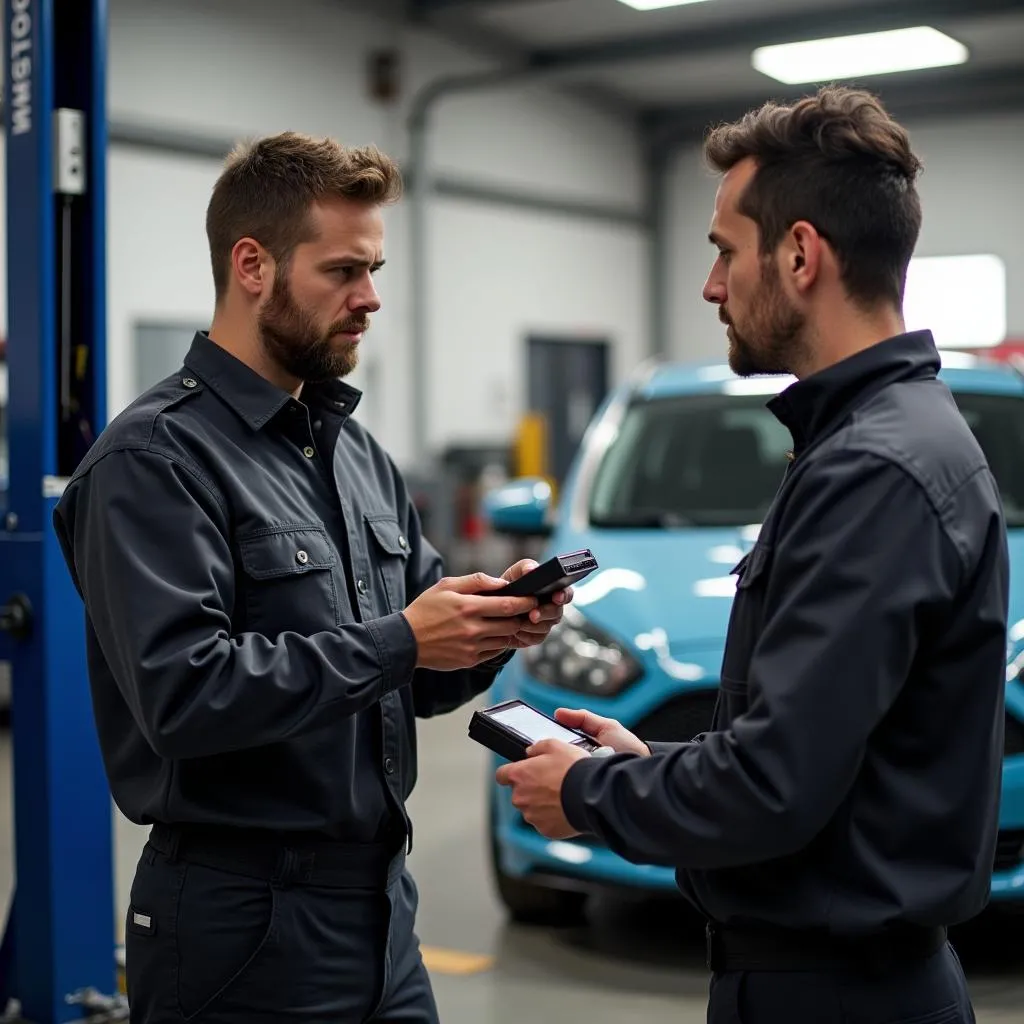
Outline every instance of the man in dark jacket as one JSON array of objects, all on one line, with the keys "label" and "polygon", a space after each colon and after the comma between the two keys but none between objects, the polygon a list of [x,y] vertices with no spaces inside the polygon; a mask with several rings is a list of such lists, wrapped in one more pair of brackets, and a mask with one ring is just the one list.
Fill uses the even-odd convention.
[{"label": "man in dark jacket", "polygon": [[676,866],[680,888],[708,919],[711,1024],[908,1020],[966,1022],[974,1019],[963,974],[945,934],[947,927],[978,914],[988,899],[1000,796],[1008,592],[1008,557],[1000,497],[982,452],[937,373],[940,360],[929,331],[907,333],[901,312],[905,277],[922,218],[914,181],[920,168],[905,133],[870,94],[829,87],[788,107],[770,104],[709,136],[706,157],[722,175],[709,237],[719,252],[703,292],[728,327],[730,365],[740,375],[790,372],[799,379],[769,404],[794,437],[791,462],[755,545],[740,564],[721,674],[720,697],[711,730],[689,743],[645,745],[617,723],[582,711],[561,710],[561,721],[588,731],[619,753],[597,760],[551,740],[535,745],[528,760],[499,768],[498,781],[513,786],[513,803],[538,830],[552,838],[590,832],[628,860]]},{"label": "man in dark jacket", "polygon": [[180,371],[151,388],[108,426],[75,473],[55,511],[55,526],[86,609],[89,671],[99,737],[114,798],[129,820],[153,826],[135,877],[126,924],[127,983],[132,1022],[391,1021],[432,1024],[438,1017],[413,927],[417,891],[404,865],[413,832],[404,806],[416,779],[415,719],[452,710],[488,688],[514,649],[539,643],[558,619],[571,591],[547,605],[494,594],[532,564],[519,562],[499,580],[481,574],[443,580],[440,556],[424,536],[406,486],[388,456],[352,415],[360,394],[340,379],[353,369],[361,339],[380,303],[373,276],[383,263],[383,206],[398,199],[401,183],[396,165],[381,153],[288,133],[256,142],[233,154],[213,191],[206,217],[217,303],[211,331],[197,335]]}]

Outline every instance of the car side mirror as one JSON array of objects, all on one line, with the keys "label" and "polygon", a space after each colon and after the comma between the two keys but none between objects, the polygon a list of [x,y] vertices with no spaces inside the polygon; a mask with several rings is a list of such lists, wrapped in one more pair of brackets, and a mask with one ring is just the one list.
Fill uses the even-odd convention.
[{"label": "car side mirror", "polygon": [[548,481],[538,477],[516,479],[485,494],[482,505],[483,511],[493,530],[499,533],[517,536],[546,536],[552,532],[552,489]]}]

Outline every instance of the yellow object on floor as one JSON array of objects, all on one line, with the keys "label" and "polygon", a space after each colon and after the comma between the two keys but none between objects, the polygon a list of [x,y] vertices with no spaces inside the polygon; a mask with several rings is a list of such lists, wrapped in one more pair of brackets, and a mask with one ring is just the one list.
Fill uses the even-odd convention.
[{"label": "yellow object on floor", "polygon": [[476,954],[423,945],[421,952],[427,971],[450,975],[467,975],[481,973],[493,967],[495,959],[492,955]]}]

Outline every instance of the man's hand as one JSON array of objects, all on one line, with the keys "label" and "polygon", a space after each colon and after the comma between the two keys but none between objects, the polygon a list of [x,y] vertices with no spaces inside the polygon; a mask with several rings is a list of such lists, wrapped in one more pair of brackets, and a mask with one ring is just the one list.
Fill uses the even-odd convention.
[{"label": "man's hand", "polygon": [[589,711],[561,708],[555,711],[555,719],[566,726],[580,731],[592,737],[602,746],[610,747],[617,753],[631,753],[643,756],[651,756],[650,748],[640,739],[615,720],[599,716]]},{"label": "man's hand", "polygon": [[472,667],[497,657],[512,646],[518,633],[523,629],[524,618],[538,609],[536,598],[491,596],[484,592],[501,590],[509,581],[479,573],[468,576],[443,579],[423,593],[405,609],[404,614],[418,644],[417,667],[446,671]]},{"label": "man's hand", "polygon": [[528,759],[503,765],[497,770],[496,779],[499,784],[512,787],[512,803],[529,823],[541,834],[550,839],[565,839],[579,834],[569,823],[564,814],[561,802],[562,784],[569,769],[577,760],[591,756],[584,751],[559,740],[544,739],[527,749]]},{"label": "man's hand", "polygon": [[[532,610],[511,642],[508,649],[522,649],[538,645],[545,640],[553,627],[562,620],[565,605],[572,602],[574,590],[570,587],[563,590],[557,591],[547,600]],[[501,576],[510,584],[538,566],[537,561],[524,559],[509,567]]]}]

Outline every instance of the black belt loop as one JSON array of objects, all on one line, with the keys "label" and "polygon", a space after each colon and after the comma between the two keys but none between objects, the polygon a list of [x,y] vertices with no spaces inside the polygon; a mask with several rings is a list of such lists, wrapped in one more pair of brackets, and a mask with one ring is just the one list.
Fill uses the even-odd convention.
[{"label": "black belt loop", "polygon": [[296,883],[303,883],[307,884],[312,880],[316,858],[316,853],[305,851],[301,852],[289,847],[281,848],[278,864],[270,881],[273,886],[277,888],[285,889]]},{"label": "black belt loop", "polygon": [[168,859],[173,863],[178,862],[182,835],[180,831],[176,830],[169,830],[167,841],[164,851]]},{"label": "black belt loop", "polygon": [[276,888],[287,889],[296,878],[297,872],[297,856],[293,850],[288,847],[281,849],[276,867],[270,880],[272,886]]}]

